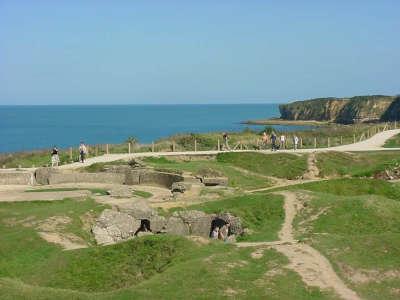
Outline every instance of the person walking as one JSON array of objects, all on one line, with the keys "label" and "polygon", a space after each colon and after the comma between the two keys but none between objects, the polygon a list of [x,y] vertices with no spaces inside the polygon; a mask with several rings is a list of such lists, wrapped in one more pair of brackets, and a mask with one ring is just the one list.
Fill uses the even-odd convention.
[{"label": "person walking", "polygon": [[267,149],[269,141],[269,138],[266,132],[267,131],[264,131],[262,137],[263,147],[264,145],[265,149]]},{"label": "person walking", "polygon": [[55,146],[54,146],[51,153],[51,163],[52,167],[58,167],[60,161],[59,156],[59,151],[57,147]]},{"label": "person walking", "polygon": [[272,132],[271,137],[271,151],[275,151],[277,150],[277,146],[276,143],[277,137],[274,132]]},{"label": "person walking", "polygon": [[285,148],[286,144],[286,139],[285,135],[281,134],[280,139],[280,147],[281,149],[285,149],[286,147]]},{"label": "person walking", "polygon": [[80,159],[81,163],[84,163],[87,153],[87,149],[83,141],[82,140],[79,147],[79,151]]},{"label": "person walking", "polygon": [[295,134],[293,137],[293,143],[295,152],[298,148],[298,145],[299,139]]},{"label": "person walking", "polygon": [[230,150],[229,141],[229,137],[227,133],[225,131],[223,134],[223,141],[224,149],[226,150]]}]

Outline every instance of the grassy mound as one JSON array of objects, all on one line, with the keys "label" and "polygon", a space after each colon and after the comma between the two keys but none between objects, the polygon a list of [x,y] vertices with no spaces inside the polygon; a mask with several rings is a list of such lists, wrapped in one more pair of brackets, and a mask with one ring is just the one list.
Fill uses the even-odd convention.
[{"label": "grassy mound", "polygon": [[283,201],[283,197],[279,195],[267,194],[260,194],[258,195],[246,195],[213,202],[209,202],[197,205],[187,207],[187,209],[201,210],[207,213],[214,213],[229,212],[241,218],[244,226],[253,231],[253,234],[242,237],[239,237],[239,240],[254,241],[261,241],[274,240],[278,239],[277,233],[280,229],[284,219]]},{"label": "grassy mound", "polygon": [[355,177],[371,177],[377,172],[382,171],[394,165],[400,164],[399,152],[384,152],[381,151],[377,152],[353,153],[330,152],[316,153],[317,165],[320,171],[322,177],[327,176],[340,176],[349,175]]},{"label": "grassy mound", "polygon": [[217,155],[217,162],[228,164],[253,172],[268,176],[272,176],[281,178],[294,179],[299,177],[307,170],[307,160],[306,156],[300,156],[292,154],[282,153],[278,153],[269,155],[258,153],[232,153],[221,153]]},{"label": "grassy mound", "polygon": [[363,179],[353,178],[351,179],[338,179],[306,183],[292,186],[287,188],[292,190],[295,189],[299,189],[330,194],[341,196],[375,195],[380,195],[389,198],[399,200],[400,198],[400,185],[381,180],[369,179]]},{"label": "grassy mound", "polygon": [[[400,283],[400,279],[396,273],[400,268],[400,202],[396,199],[391,199],[384,196],[383,189],[379,188],[367,195],[351,196],[339,196],[322,192],[314,193],[306,208],[302,210],[296,219],[297,228],[304,228],[298,237],[306,239],[329,259],[340,276],[365,299],[399,299],[396,290]],[[350,179],[343,189],[347,189],[348,194],[352,194],[352,188],[357,189],[361,183]],[[312,217],[319,214],[318,218]]]},{"label": "grassy mound", "polygon": [[172,172],[181,171],[189,172],[193,174],[203,174],[206,169],[208,174],[215,174],[220,176],[222,175],[228,177],[229,186],[247,189],[252,189],[271,186],[271,181],[261,176],[253,175],[250,178],[247,174],[236,169],[232,165],[215,161],[196,160],[186,161],[177,161],[163,157],[159,158],[148,158],[144,159],[144,162],[149,165],[158,169],[169,170]]}]

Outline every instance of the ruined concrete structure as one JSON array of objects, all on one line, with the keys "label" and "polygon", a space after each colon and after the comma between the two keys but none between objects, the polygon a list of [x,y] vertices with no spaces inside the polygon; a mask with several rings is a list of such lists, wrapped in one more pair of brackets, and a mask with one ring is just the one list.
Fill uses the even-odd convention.
[{"label": "ruined concrete structure", "polygon": [[244,233],[240,219],[228,213],[216,214],[207,214],[201,211],[194,210],[174,212],[171,216],[167,217],[161,216],[144,201],[137,201],[130,210],[119,211],[108,209],[104,210],[98,219],[92,229],[95,238],[98,244],[103,245],[112,244],[139,236],[143,234],[171,234],[185,236],[192,235],[196,236],[209,237],[210,233],[214,226],[220,226],[223,224],[230,224],[229,234],[231,240]]}]

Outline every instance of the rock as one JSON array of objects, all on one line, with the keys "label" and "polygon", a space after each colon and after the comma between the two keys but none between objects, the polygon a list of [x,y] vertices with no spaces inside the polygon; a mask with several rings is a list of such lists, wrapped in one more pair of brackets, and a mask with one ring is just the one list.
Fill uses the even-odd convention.
[{"label": "rock", "polygon": [[240,218],[232,215],[233,214],[228,213],[224,213],[217,215],[217,219],[218,218],[230,224],[229,231],[230,234],[241,235],[243,234],[243,229]]},{"label": "rock", "polygon": [[131,238],[133,238],[135,233],[140,226],[140,220],[136,220],[130,215],[109,209],[105,209],[102,213],[98,219],[97,219],[96,223],[92,229],[92,231],[98,244],[110,244]]},{"label": "rock", "polygon": [[50,177],[52,173],[56,172],[55,169],[46,167],[42,167],[44,168],[40,168],[36,169],[35,174],[35,178],[37,183],[43,185],[48,185],[49,183]]},{"label": "rock", "polygon": [[397,98],[393,96],[372,95],[370,96],[357,96],[350,98],[321,98],[302,101],[298,101],[287,104],[283,104],[279,106],[282,120],[306,120],[329,121],[346,124],[361,122],[367,122],[381,120],[391,120],[398,119],[398,109],[399,105],[396,106],[395,102]]},{"label": "rock", "polygon": [[226,177],[203,177],[202,179],[202,183],[206,186],[227,186],[228,184],[228,178]]},{"label": "rock", "polygon": [[114,187],[110,190],[106,192],[112,197],[117,198],[130,198],[133,196],[132,193],[131,189],[125,186],[116,186],[118,187]]},{"label": "rock", "polygon": [[181,218],[174,217],[170,217],[167,222],[166,227],[166,233],[175,235],[179,235],[184,236],[189,235],[189,228],[187,224],[185,224]]},{"label": "rock", "polygon": [[152,216],[157,216],[157,212],[152,208],[151,208],[146,200],[137,200],[130,205],[130,207],[125,210],[128,214],[134,218],[139,220],[143,219],[147,219],[150,220]]},{"label": "rock", "polygon": [[155,233],[161,232],[165,232],[165,230],[167,222],[166,218],[162,216],[155,215],[150,218],[150,229]]},{"label": "rock", "polygon": [[174,193],[177,192],[184,193],[186,191],[191,189],[191,184],[186,182],[174,182],[171,187],[171,191]]},{"label": "rock", "polygon": [[209,215],[201,211],[192,210],[188,211],[182,211],[174,213],[173,216],[178,217],[183,220],[184,223],[188,224],[190,234],[199,236],[208,237],[210,233],[211,227],[211,223],[214,216],[213,215]]}]

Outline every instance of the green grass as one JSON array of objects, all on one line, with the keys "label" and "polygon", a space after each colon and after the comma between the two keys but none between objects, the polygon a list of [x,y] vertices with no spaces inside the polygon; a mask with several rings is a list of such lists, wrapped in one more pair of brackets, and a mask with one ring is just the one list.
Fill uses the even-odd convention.
[{"label": "green grass", "polygon": [[[381,192],[377,189],[377,194],[353,196],[345,195],[339,196],[323,192],[313,193],[312,200],[308,202],[306,209],[302,210],[296,219],[297,228],[302,220],[306,220],[320,211],[324,208],[328,208],[326,212],[313,221],[309,222],[304,233],[298,235],[299,238],[306,239],[332,262],[335,269],[343,279],[365,299],[398,299],[398,295],[392,293],[393,289],[398,288],[400,282],[399,278],[384,278],[382,274],[386,271],[400,270],[400,201],[382,196]],[[351,280],[351,273],[347,272],[348,267],[361,273],[362,270],[377,271],[371,282],[358,283]],[[359,187],[356,181],[351,180],[355,190]],[[351,186],[347,184],[348,193],[353,195]]]},{"label": "green grass", "polygon": [[153,196],[153,194],[149,192],[138,190],[134,190],[133,193],[134,196],[136,196],[144,198],[149,198]]},{"label": "green grass", "polygon": [[396,135],[388,140],[386,142],[384,145],[385,148],[400,148],[400,134]]},{"label": "green grass", "polygon": [[229,164],[215,161],[194,160],[188,161],[177,161],[163,157],[159,158],[146,158],[142,161],[153,167],[160,168],[164,170],[179,170],[195,174],[199,174],[205,169],[210,169],[229,178],[228,182],[229,186],[246,189],[252,189],[271,186],[271,181],[261,176],[254,175],[250,176],[247,174],[236,169]]},{"label": "green grass", "polygon": [[[62,251],[60,247],[49,243],[40,238],[34,227],[24,226],[20,221],[32,216],[39,221],[55,215],[67,215],[75,221],[65,230],[78,234],[81,230],[80,217],[89,211],[99,213],[104,207],[91,200],[82,201],[66,200],[50,202],[38,202],[0,203],[0,299],[190,299],[225,299],[231,294],[242,299],[324,299],[334,299],[334,295],[305,286],[298,275],[284,267],[288,262],[284,256],[272,250],[265,250],[262,259],[253,259],[250,254],[254,249],[242,249],[215,240],[206,245],[198,245],[182,237],[161,235],[143,237],[113,245],[68,251]],[[274,239],[283,220],[282,197],[272,195],[259,195],[232,198],[202,206],[205,211],[217,211],[228,210],[243,217],[244,221],[255,230],[254,237]],[[281,269],[276,276],[266,277],[266,271]],[[11,225],[10,218],[15,222]]]},{"label": "green grass", "polygon": [[388,182],[383,180],[350,178],[352,179],[336,179],[305,183],[284,188],[276,189],[279,190],[285,189],[292,190],[297,190],[299,189],[342,196],[374,195],[378,195],[397,200],[400,200],[400,185]]},{"label": "green grass", "polygon": [[217,155],[217,161],[220,163],[229,164],[249,171],[258,173],[263,175],[281,178],[294,179],[300,177],[307,170],[307,159],[306,155],[298,155],[283,153],[266,154],[256,153],[235,153],[232,152],[228,153],[221,153]]},{"label": "green grass", "polygon": [[[283,197],[279,195],[269,194],[260,194],[258,195],[246,195],[228,198],[223,200],[208,202],[187,207],[186,209],[200,210],[209,213],[214,213],[229,212],[236,216],[240,217],[245,227],[253,231],[253,234],[239,237],[239,240],[246,241],[272,241],[278,239],[278,235],[277,234],[280,229],[284,219],[283,201]],[[179,208],[175,208],[171,210],[174,211],[179,210]]]},{"label": "green grass", "polygon": [[400,159],[399,152],[389,151],[379,151],[375,152],[351,153],[332,152],[316,153],[317,165],[320,171],[320,175],[323,177],[336,176],[342,176],[347,175],[355,177],[372,177],[375,173],[400,164]]}]

